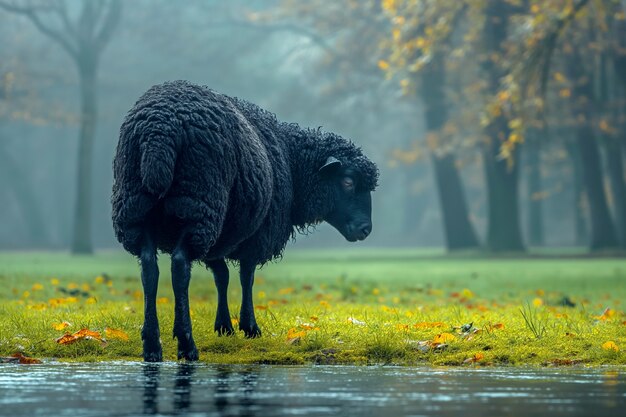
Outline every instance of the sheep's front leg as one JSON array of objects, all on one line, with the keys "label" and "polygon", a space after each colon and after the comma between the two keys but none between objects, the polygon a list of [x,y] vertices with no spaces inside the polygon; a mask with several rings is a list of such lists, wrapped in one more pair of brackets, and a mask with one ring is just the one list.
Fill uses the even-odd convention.
[{"label": "sheep's front leg", "polygon": [[219,335],[230,335],[234,334],[234,330],[232,324],[230,316],[227,297],[229,281],[229,273],[228,268],[224,259],[208,262],[208,267],[212,270],[218,294],[218,300],[216,317],[214,329]]},{"label": "sheep's front leg", "polygon": [[198,353],[192,335],[192,329],[189,308],[188,290],[191,276],[191,261],[182,239],[172,253],[171,260],[172,283],[175,299],[175,315],[173,331],[173,335],[178,341],[178,359],[185,359],[191,361],[198,360]]},{"label": "sheep's front leg", "polygon": [[254,280],[254,273],[256,268],[256,264],[241,261],[240,270],[240,278],[242,289],[242,301],[240,313],[239,329],[243,331],[246,337],[250,338],[261,337],[261,331],[258,326],[255,319],[253,302],[252,291]]},{"label": "sheep's front leg", "polygon": [[162,351],[156,305],[156,298],[158,285],[159,271],[157,261],[156,248],[152,240],[146,236],[140,255],[141,274],[144,296],[144,322],[141,333],[143,344],[143,357],[145,362],[158,362],[162,361]]}]

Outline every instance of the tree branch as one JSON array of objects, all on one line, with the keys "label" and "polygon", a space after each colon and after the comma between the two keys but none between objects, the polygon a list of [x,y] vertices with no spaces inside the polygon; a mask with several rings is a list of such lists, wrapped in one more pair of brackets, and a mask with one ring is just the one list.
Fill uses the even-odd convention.
[{"label": "tree branch", "polygon": [[26,6],[18,6],[13,3],[2,1],[0,1],[0,9],[13,13],[22,15],[28,18],[35,26],[39,31],[62,46],[73,58],[77,58],[77,48],[72,44],[71,39],[66,36],[63,32],[56,30],[44,24],[39,15],[37,7],[33,6],[28,7]]},{"label": "tree branch", "polygon": [[120,19],[122,10],[122,4],[120,0],[110,0],[108,9],[102,26],[98,33],[95,36],[95,47],[101,50],[109,41]]}]

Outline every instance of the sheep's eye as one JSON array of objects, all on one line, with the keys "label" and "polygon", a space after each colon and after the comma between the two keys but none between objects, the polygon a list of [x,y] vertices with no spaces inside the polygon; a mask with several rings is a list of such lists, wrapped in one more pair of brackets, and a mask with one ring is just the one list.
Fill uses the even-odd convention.
[{"label": "sheep's eye", "polygon": [[354,187],[354,182],[352,178],[348,177],[344,177],[342,180],[342,185],[345,190],[352,190]]}]

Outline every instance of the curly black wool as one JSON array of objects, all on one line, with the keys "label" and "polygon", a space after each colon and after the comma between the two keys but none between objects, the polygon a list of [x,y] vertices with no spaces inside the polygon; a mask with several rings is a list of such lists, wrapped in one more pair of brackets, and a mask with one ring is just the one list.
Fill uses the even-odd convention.
[{"label": "curly black wool", "polygon": [[194,260],[208,261],[221,258],[237,261],[244,259],[259,265],[280,256],[287,242],[296,232],[320,221],[333,209],[332,189],[317,173],[329,156],[333,156],[358,173],[360,187],[371,192],[377,185],[378,171],[376,165],[364,156],[358,147],[342,137],[316,129],[303,129],[296,124],[279,122],[275,115],[241,99],[233,98],[185,81],[174,81],[152,87],[136,103],[123,122],[114,163],[114,182],[112,198],[112,216],[116,237],[131,254],[140,255],[143,234],[148,230],[160,250],[171,254],[182,228],[188,231],[190,257]]}]

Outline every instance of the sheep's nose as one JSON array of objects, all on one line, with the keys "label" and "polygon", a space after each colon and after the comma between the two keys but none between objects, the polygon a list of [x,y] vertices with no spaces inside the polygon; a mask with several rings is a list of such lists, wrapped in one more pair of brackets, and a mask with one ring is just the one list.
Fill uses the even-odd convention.
[{"label": "sheep's nose", "polygon": [[372,225],[371,222],[367,222],[360,226],[359,230],[363,239],[364,239],[370,234],[372,229]]}]

